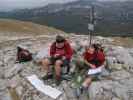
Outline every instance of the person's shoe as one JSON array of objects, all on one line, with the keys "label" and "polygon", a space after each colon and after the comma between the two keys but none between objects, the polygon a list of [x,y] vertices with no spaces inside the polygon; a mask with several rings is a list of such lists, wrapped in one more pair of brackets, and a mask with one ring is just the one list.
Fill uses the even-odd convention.
[{"label": "person's shoe", "polygon": [[84,88],[82,85],[80,88],[80,93],[83,94]]},{"label": "person's shoe", "polygon": [[82,86],[81,85],[80,90],[81,94],[86,93],[88,90],[88,88],[86,88]]},{"label": "person's shoe", "polygon": [[53,78],[53,74],[49,73],[42,77],[43,81],[44,80],[52,79]]},{"label": "person's shoe", "polygon": [[60,80],[56,80],[55,84],[56,82],[56,86],[59,86],[61,82]]},{"label": "person's shoe", "polygon": [[61,77],[60,76],[56,76],[55,81],[56,85],[59,86],[61,82]]},{"label": "person's shoe", "polygon": [[77,99],[79,99],[81,94],[81,92],[80,88],[76,88],[75,91],[75,95]]}]

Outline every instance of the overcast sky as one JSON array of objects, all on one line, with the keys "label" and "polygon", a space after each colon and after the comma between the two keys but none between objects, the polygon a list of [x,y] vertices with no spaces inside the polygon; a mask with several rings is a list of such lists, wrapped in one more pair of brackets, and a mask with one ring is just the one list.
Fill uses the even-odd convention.
[{"label": "overcast sky", "polygon": [[47,5],[49,3],[63,3],[72,1],[76,1],[74,0],[0,0],[0,11],[5,10],[10,10],[16,8],[28,8],[42,6]]},{"label": "overcast sky", "polygon": [[[49,3],[61,3],[73,1],[77,1],[75,0],[0,0],[0,11],[11,10],[17,8],[29,8],[41,6],[47,5]],[[110,0],[105,0],[108,1]]]}]

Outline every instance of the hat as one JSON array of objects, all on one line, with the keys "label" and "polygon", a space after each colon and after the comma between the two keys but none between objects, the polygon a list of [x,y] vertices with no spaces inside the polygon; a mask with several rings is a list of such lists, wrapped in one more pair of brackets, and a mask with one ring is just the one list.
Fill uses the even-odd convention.
[{"label": "hat", "polygon": [[56,41],[57,43],[61,43],[65,41],[65,38],[63,36],[59,35],[56,36]]}]

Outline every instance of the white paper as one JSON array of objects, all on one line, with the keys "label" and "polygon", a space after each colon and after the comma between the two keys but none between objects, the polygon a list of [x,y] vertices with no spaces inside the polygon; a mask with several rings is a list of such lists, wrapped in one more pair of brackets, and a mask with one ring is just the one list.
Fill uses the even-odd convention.
[{"label": "white paper", "polygon": [[102,72],[102,68],[104,67],[98,67],[100,68],[93,69],[89,69],[88,74],[88,75],[92,75],[97,74]]},{"label": "white paper", "polygon": [[35,75],[33,75],[26,78],[30,81],[30,82],[36,89],[49,96],[54,99],[57,99],[62,93],[62,92],[56,89],[51,87],[51,86],[46,85]]}]

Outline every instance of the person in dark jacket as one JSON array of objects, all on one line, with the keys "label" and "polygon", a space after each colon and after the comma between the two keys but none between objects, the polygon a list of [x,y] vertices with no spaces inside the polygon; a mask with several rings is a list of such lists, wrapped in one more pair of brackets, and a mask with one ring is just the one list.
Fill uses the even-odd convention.
[{"label": "person in dark jacket", "polygon": [[[84,59],[85,65],[87,65],[89,69],[95,69],[100,67],[104,67],[105,57],[105,56],[102,50],[98,48],[97,44],[94,44],[90,46],[83,55]],[[91,83],[92,80],[95,75],[93,76],[94,75],[91,76],[87,75],[87,77],[83,83],[82,86],[84,88],[88,88]]]},{"label": "person in dark jacket", "polygon": [[56,41],[53,43],[52,44],[50,48],[50,52],[48,53],[50,53],[50,57],[49,59],[47,58],[43,59],[42,63],[43,65],[43,67],[47,74],[48,77],[49,74],[49,67],[50,65],[54,65],[55,67],[56,80],[59,81],[60,81],[61,75],[61,67],[64,66],[68,66],[71,60],[73,53],[73,51],[70,45],[66,39],[62,36],[58,35],[57,37],[56,35]]}]

